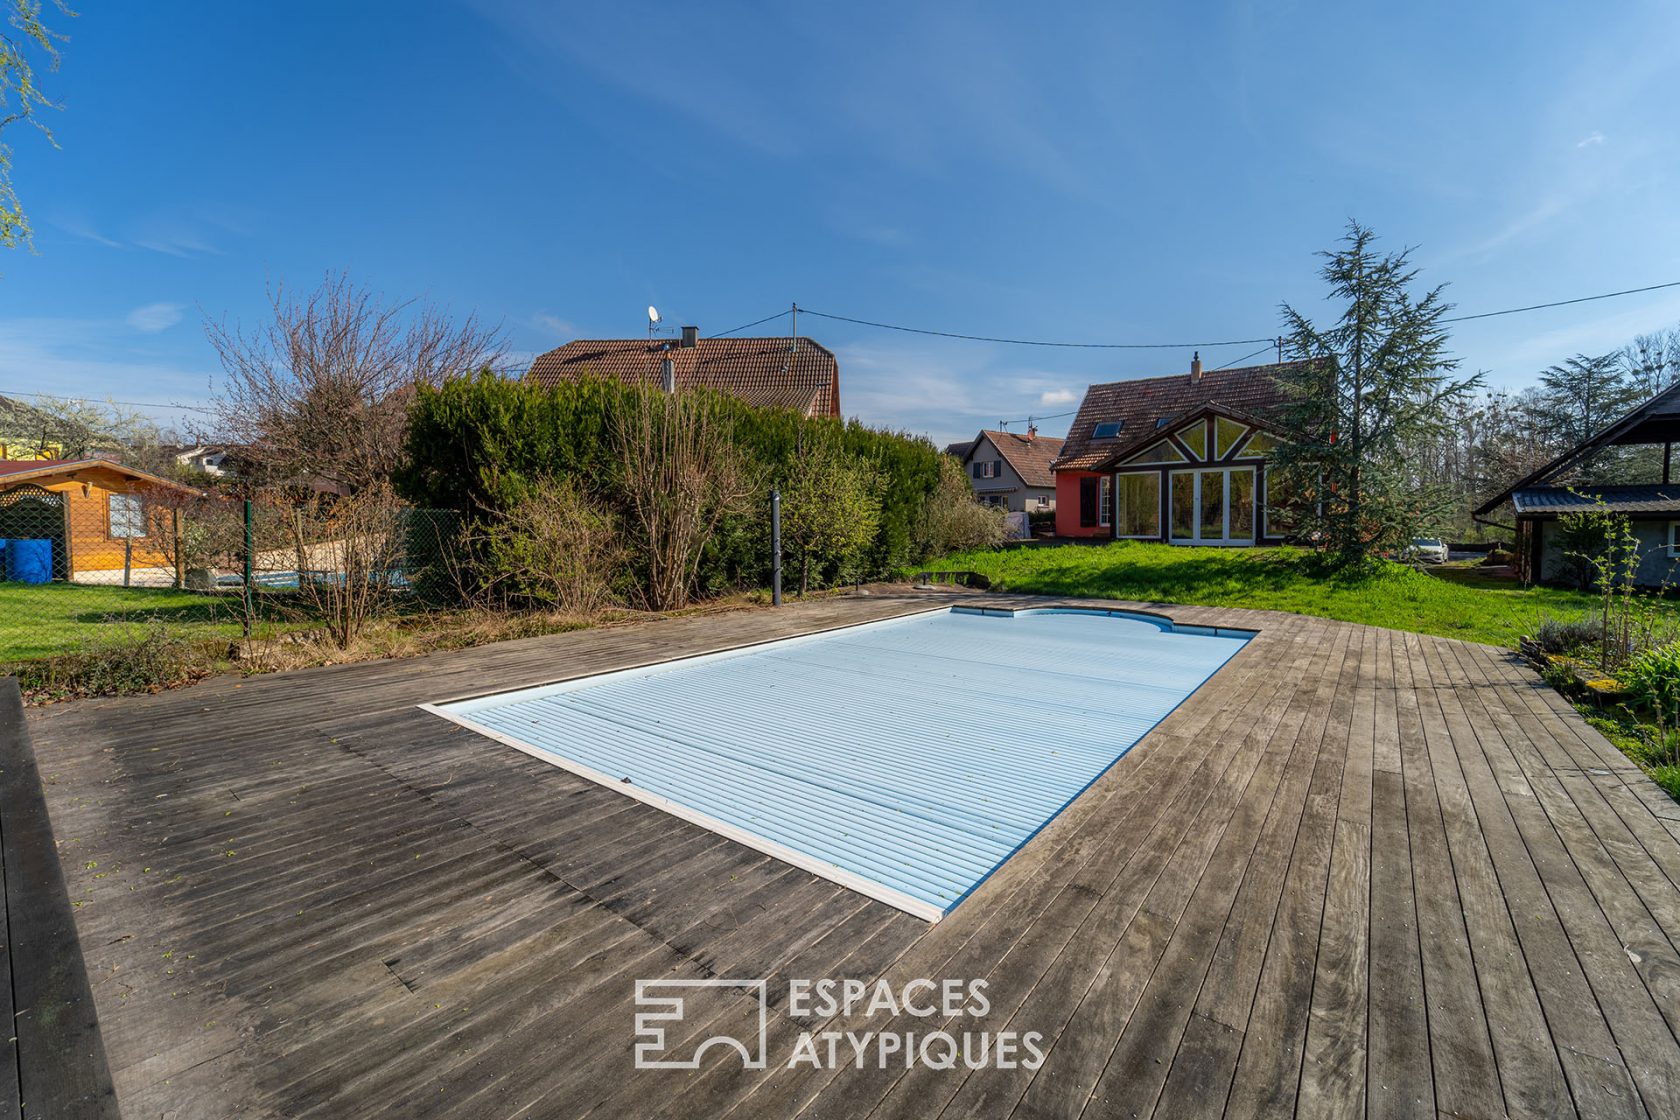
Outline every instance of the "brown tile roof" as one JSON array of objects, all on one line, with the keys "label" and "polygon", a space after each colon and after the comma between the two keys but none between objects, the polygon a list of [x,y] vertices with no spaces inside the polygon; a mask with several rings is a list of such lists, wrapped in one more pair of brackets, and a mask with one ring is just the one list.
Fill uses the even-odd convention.
[{"label": "brown tile roof", "polygon": [[661,359],[668,356],[673,360],[677,388],[704,386],[732,394],[756,406],[788,408],[815,416],[839,416],[838,365],[835,354],[808,338],[800,337],[791,353],[789,337],[763,338],[699,338],[693,347],[636,339],[574,341],[536,357],[524,380],[550,386],[588,374],[657,387],[661,377]]},{"label": "brown tile roof", "polygon": [[[1192,381],[1187,374],[1090,385],[1053,469],[1091,469],[1120,448],[1143,442],[1157,430],[1157,421],[1185,416],[1203,405],[1216,404],[1263,418],[1280,407],[1284,396],[1274,377],[1281,366],[1266,365],[1205,372],[1199,381]],[[1100,422],[1122,421],[1119,437],[1111,440],[1092,440],[1092,432]]]},{"label": "brown tile roof", "polygon": [[982,430],[963,455],[963,462],[967,462],[983,439],[988,439],[1027,486],[1053,488],[1056,483],[1050,466],[1061,452],[1064,441],[1058,438],[1039,436],[1031,438],[1024,434],[987,430]]}]

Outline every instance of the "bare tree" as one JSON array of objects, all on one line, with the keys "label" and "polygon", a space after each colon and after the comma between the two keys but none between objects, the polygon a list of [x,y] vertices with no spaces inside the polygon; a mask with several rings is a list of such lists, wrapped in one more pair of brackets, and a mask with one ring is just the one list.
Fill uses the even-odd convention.
[{"label": "bare tree", "polygon": [[1639,335],[1619,352],[1619,359],[1629,379],[1638,389],[1642,397],[1652,397],[1680,381],[1680,325],[1669,329]]},{"label": "bare tree", "polygon": [[387,482],[375,481],[353,496],[335,504],[325,523],[315,524],[300,515],[292,519],[295,555],[299,558],[298,585],[300,595],[315,616],[322,618],[332,639],[339,648],[348,648],[369,622],[391,603],[403,557],[404,508]]},{"label": "bare tree", "polygon": [[620,458],[620,485],[629,525],[627,538],[635,547],[644,571],[644,597],[650,610],[665,610],[685,607],[694,588],[701,557],[726,516],[743,512],[760,485],[734,442],[726,423],[704,393],[669,394],[645,387],[629,396],[614,410],[614,430]]},{"label": "bare tree", "polygon": [[458,323],[436,309],[409,301],[389,303],[340,274],[329,277],[314,291],[299,300],[278,286],[270,290],[271,321],[252,331],[207,321],[205,330],[221,361],[225,374],[222,394],[214,402],[221,437],[245,446],[244,456],[269,483],[304,487],[316,479],[351,494],[387,477],[400,460],[407,409],[417,384],[434,384],[499,363],[503,350],[500,328],[485,328],[473,315]]}]

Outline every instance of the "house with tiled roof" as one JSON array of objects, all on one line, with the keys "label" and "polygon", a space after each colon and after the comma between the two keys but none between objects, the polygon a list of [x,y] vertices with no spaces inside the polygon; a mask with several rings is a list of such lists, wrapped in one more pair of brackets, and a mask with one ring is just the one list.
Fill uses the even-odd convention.
[{"label": "house with tiled roof", "polygon": [[547,386],[591,376],[672,390],[704,387],[727,393],[758,407],[790,409],[812,417],[840,417],[839,372],[835,353],[806,337],[701,338],[696,327],[684,326],[679,339],[576,340],[536,357],[524,380]]},{"label": "house with tiled roof", "polygon": [[1025,433],[981,430],[975,439],[962,446],[961,460],[978,500],[1015,512],[1049,511],[1055,507],[1056,483],[1051,466],[1062,450],[1063,439],[1039,436],[1036,427],[1030,425]]},{"label": "house with tiled roof", "polygon": [[1267,458],[1283,435],[1276,417],[1284,401],[1276,365],[1205,371],[1197,354],[1187,374],[1090,385],[1054,466],[1058,537],[1150,540],[1181,544],[1244,546],[1280,543],[1281,532],[1267,522]]}]

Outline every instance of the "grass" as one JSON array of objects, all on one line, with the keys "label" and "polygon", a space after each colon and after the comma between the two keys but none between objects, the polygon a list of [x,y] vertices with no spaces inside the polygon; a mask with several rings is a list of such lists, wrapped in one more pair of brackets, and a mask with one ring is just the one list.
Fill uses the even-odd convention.
[{"label": "grass", "polygon": [[1602,709],[1586,703],[1576,703],[1576,708],[1590,724],[1623,753],[1643,768],[1653,781],[1674,799],[1680,802],[1680,766],[1668,761],[1673,756],[1657,751],[1654,745],[1655,729],[1651,724],[1641,722],[1625,710]]},{"label": "grass", "polygon": [[50,655],[81,645],[103,641],[113,623],[137,623],[156,619],[188,639],[235,639],[241,635],[237,600],[169,589],[109,587],[59,583],[36,585],[0,582],[0,664]]},{"label": "grass", "polygon": [[1359,573],[1339,573],[1325,568],[1315,555],[1299,549],[1233,549],[1180,547],[1153,543],[1119,542],[1098,546],[1072,545],[963,552],[921,566],[925,569],[974,571],[986,575],[996,590],[1084,597],[1277,610],[1510,647],[1545,615],[1571,615],[1595,607],[1597,598],[1586,592],[1521,585],[1468,569],[1443,569],[1439,575],[1390,562],[1376,562]]}]

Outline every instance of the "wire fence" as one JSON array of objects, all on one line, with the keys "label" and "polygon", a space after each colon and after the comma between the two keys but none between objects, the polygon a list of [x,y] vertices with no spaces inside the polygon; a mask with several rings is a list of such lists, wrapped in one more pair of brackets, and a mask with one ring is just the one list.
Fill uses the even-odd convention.
[{"label": "wire fence", "polygon": [[247,499],[187,492],[109,490],[73,483],[52,488],[23,484],[0,490],[0,672],[34,661],[93,651],[146,630],[176,642],[214,646],[277,641],[332,641],[343,646],[374,622],[462,606],[464,540],[458,513],[410,508],[391,498],[341,501],[321,496],[300,499],[269,495]]}]

